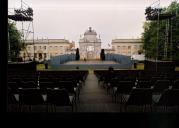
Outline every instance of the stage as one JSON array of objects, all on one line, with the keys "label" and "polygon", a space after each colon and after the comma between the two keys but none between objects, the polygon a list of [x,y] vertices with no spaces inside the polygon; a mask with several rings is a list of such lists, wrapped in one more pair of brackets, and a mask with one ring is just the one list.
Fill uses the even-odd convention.
[{"label": "stage", "polygon": [[119,64],[119,63],[112,61],[107,61],[93,60],[88,60],[84,61],[80,60],[81,61],[71,61],[64,64],[66,65],[70,65],[74,64],[83,65],[99,65],[104,64],[102,65],[115,64]]},{"label": "stage", "polygon": [[84,70],[93,69],[91,70],[98,69],[108,69],[109,67],[113,67],[115,69],[130,69],[132,67],[132,63],[120,63],[113,61],[109,61],[93,60],[88,60],[84,61],[80,60],[81,61],[70,61],[63,64],[55,65],[51,65],[52,69],[80,69]]}]

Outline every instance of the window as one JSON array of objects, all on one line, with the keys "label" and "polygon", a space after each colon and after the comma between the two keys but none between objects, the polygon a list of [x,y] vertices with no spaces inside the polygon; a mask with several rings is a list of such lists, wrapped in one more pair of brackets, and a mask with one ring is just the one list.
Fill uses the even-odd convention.
[{"label": "window", "polygon": [[44,46],[44,50],[46,50],[46,46]]},{"label": "window", "polygon": [[35,53],[35,58],[37,58],[37,53]]},{"label": "window", "polygon": [[33,56],[31,54],[31,53],[28,53],[29,57]]},{"label": "window", "polygon": [[39,60],[43,59],[42,58],[42,53],[39,53]]},{"label": "window", "polygon": [[47,58],[47,54],[45,52],[44,54],[44,58]]}]

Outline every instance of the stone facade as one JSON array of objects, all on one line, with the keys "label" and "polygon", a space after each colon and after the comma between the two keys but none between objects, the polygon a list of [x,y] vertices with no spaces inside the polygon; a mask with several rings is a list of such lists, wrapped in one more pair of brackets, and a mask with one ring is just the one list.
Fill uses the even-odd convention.
[{"label": "stone facade", "polygon": [[112,49],[105,50],[107,54],[108,53],[120,54],[123,55],[129,56],[133,57],[131,56],[142,54],[143,48],[143,44],[141,40],[142,39],[113,39],[111,45],[112,43]]},{"label": "stone facade", "polygon": [[88,29],[84,34],[84,37],[80,38],[79,43],[79,49],[80,55],[80,59],[84,59],[85,58],[89,60],[94,59],[98,59],[100,58],[101,46],[101,41],[100,36],[98,39],[97,34],[94,29],[93,31],[91,27],[89,27],[89,31]]},{"label": "stone facade", "polygon": [[[29,40],[25,41],[26,47],[27,48],[23,50],[20,55],[23,59],[24,60],[29,60],[29,59],[33,60],[35,54],[35,59],[36,61],[40,61],[49,60],[51,57],[60,55],[69,54],[76,54],[75,42],[69,42],[68,40],[62,39],[39,39],[35,40]],[[98,38],[96,31],[89,27],[89,29],[85,32],[83,37],[80,37],[79,43],[79,47],[80,59],[85,59],[89,60],[100,59],[101,46],[101,42],[100,35]],[[143,44],[141,40],[142,39],[113,39],[111,43],[112,47],[111,49],[105,49],[105,54],[110,53],[115,54],[119,54],[129,56],[134,59],[136,58],[134,57],[144,59],[144,54],[142,53],[143,49]]]},{"label": "stone facade", "polygon": [[49,60],[51,57],[66,54],[70,54],[74,52],[74,50],[71,51],[72,48],[73,50],[74,44],[69,42],[68,40],[62,39],[38,39],[36,40],[29,40],[25,41],[26,49],[22,50],[20,54],[20,55],[23,59],[24,60],[29,60],[29,59],[33,60],[35,54],[35,59],[36,61],[40,61]]}]

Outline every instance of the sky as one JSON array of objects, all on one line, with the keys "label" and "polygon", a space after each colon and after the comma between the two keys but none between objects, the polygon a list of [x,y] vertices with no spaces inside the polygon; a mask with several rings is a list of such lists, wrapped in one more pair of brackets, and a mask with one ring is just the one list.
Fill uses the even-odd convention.
[{"label": "sky", "polygon": [[[79,43],[80,35],[83,35],[86,30],[90,27],[95,30],[100,37],[102,41],[102,48],[108,48],[111,43],[112,39],[121,38],[121,39],[134,38],[140,38],[143,31],[143,25],[146,20],[145,11],[146,7],[151,6],[158,6],[159,0],[23,0],[24,6],[28,6],[32,7],[34,14],[33,18],[34,34],[35,39],[66,39],[70,41],[75,41],[77,48]],[[8,0],[8,11],[10,15],[14,8],[21,8],[21,0]],[[169,5],[173,0],[160,0],[160,7],[164,7]],[[29,22],[24,22],[23,27],[24,29],[28,29]],[[22,23],[18,22],[16,24],[18,29],[21,30],[22,28]],[[29,34],[28,38],[31,38],[33,34]],[[29,30],[32,29],[32,25],[30,24]]]}]

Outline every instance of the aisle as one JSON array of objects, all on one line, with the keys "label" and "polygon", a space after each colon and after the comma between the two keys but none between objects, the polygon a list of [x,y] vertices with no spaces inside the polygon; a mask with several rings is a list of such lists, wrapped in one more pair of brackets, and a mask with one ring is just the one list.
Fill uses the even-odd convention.
[{"label": "aisle", "polygon": [[119,104],[114,104],[116,103],[112,102],[112,99],[110,95],[107,95],[107,94],[106,90],[102,87],[98,85],[98,81],[96,76],[95,76],[93,72],[90,72],[86,80],[85,85],[82,89],[80,95],[80,100],[77,106],[77,112],[115,112],[119,111]]}]

